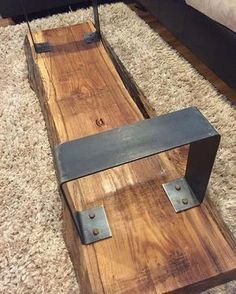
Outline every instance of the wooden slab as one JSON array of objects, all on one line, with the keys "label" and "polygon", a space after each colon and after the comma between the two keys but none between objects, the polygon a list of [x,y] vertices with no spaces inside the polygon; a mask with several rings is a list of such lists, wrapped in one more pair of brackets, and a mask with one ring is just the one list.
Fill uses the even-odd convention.
[{"label": "wooden slab", "polygon": [[[181,176],[184,172],[186,157],[186,149],[180,149],[116,168],[67,184],[67,198],[72,211],[79,211],[103,204],[105,208],[113,235],[112,238],[90,245],[82,245],[73,225],[67,206],[64,207],[64,235],[81,289],[82,293],[194,293],[236,278],[236,244],[218,218],[214,215],[213,210],[206,200],[201,206],[176,215],[160,184]],[[53,48],[51,53],[36,55],[28,35],[25,45],[31,85],[39,97],[47,125],[50,139],[52,145],[83,137],[144,119],[143,115],[126,89],[102,43],[86,45],[83,41],[84,34],[94,30],[91,23],[34,33],[35,38],[38,42],[49,41]]]}]

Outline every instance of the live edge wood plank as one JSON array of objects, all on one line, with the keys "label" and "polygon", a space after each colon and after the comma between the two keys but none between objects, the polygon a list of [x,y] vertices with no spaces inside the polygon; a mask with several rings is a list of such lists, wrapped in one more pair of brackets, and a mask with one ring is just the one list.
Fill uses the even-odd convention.
[{"label": "live edge wood plank", "polygon": [[[183,173],[186,161],[186,149],[180,149],[116,168],[66,184],[66,194],[70,207],[75,212],[103,204],[105,208],[114,237],[88,246],[82,245],[73,224],[67,207],[64,204],[64,236],[76,273],[82,293],[195,293],[236,278],[236,244],[215,213],[206,199],[201,206],[179,214],[175,213],[161,186],[162,183],[178,177]],[[47,125],[50,142],[52,147],[56,144],[90,135],[144,119],[143,114],[134,101],[125,87],[102,42],[87,45],[83,42],[84,34],[95,30],[91,23],[84,24],[34,33],[35,40],[39,42],[48,41],[52,47],[52,52],[38,55],[34,51],[30,37],[26,37],[25,47],[29,72],[29,78],[32,86],[39,98]],[[102,119],[103,124],[96,123]]]}]

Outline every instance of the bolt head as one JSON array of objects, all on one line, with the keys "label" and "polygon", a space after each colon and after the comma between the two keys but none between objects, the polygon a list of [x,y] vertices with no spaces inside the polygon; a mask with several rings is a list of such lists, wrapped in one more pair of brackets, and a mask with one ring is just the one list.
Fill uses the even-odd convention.
[{"label": "bolt head", "polygon": [[178,192],[179,191],[181,190],[181,186],[177,184],[176,186],[175,184],[175,188]]},{"label": "bolt head", "polygon": [[96,229],[93,229],[93,235],[96,236],[100,233],[98,228],[94,228]]},{"label": "bolt head", "polygon": [[182,203],[185,205],[189,204],[188,203],[188,199],[184,198],[183,200],[182,198]]},{"label": "bolt head", "polygon": [[95,217],[95,213],[90,213],[89,216],[90,219],[94,219]]}]

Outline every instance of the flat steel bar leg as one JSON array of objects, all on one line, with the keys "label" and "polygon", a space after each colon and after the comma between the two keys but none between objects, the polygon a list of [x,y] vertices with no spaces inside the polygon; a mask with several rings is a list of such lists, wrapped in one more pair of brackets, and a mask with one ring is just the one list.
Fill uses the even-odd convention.
[{"label": "flat steel bar leg", "polygon": [[33,43],[35,49],[36,49],[35,42],[32,31],[30,26],[28,17],[24,4],[23,0],[20,1],[21,6],[24,16],[24,17],[26,21],[29,32]]},{"label": "flat steel bar leg", "polygon": [[220,141],[220,136],[217,135],[200,141],[192,142],[190,145],[187,164],[186,168],[185,177],[163,184],[164,189],[176,212],[180,212],[196,206],[200,205],[203,200],[206,193],[207,188],[213,166],[218,148]]},{"label": "flat steel bar leg", "polygon": [[[180,212],[200,205],[204,198],[210,176],[216,155],[220,140],[220,136],[200,112],[195,108],[188,108],[182,110],[139,122],[135,124],[126,126],[76,140],[66,142],[55,147],[55,156],[59,181],[62,191],[64,183],[91,175],[112,168],[177,148],[186,145],[190,145],[189,153],[185,176],[162,185],[175,211]],[[101,235],[91,235],[92,228],[89,224],[94,224],[95,222],[90,223],[87,212],[78,212],[75,221],[79,227],[82,243],[87,244],[112,236],[110,230],[103,207],[98,207],[96,212],[91,212],[98,215],[98,222],[96,222],[102,233]]]},{"label": "flat steel bar leg", "polygon": [[99,18],[98,5],[97,0],[92,0],[93,10],[94,16],[94,20],[96,31],[96,33],[100,36],[101,31],[100,28],[100,22]]},{"label": "flat steel bar leg", "polygon": [[216,137],[211,137],[201,141],[195,142],[190,145],[185,177],[192,190],[201,204],[202,200],[203,201],[214,163],[216,155],[220,141],[220,136],[214,136]]},{"label": "flat steel bar leg", "polygon": [[40,43],[36,43],[34,38],[33,35],[30,25],[29,18],[28,20],[28,16],[23,0],[20,0],[20,4],[26,21],[27,25],[32,41],[36,54],[37,52],[38,54],[47,52],[51,51],[51,50],[50,46],[48,42]]},{"label": "flat steel bar leg", "polygon": [[99,21],[99,17],[98,6],[97,0],[92,0],[93,11],[94,17],[94,23],[96,31],[85,35],[84,39],[85,43],[89,44],[97,42],[101,40],[100,19]]}]

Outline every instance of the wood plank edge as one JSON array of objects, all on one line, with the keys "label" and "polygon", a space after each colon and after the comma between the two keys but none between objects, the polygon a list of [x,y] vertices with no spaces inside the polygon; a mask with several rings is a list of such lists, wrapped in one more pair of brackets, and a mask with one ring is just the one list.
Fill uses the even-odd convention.
[{"label": "wood plank edge", "polygon": [[[61,197],[62,204],[63,222],[63,235],[65,242],[67,248],[76,274],[76,278],[79,285],[83,285],[82,289],[87,291],[85,293],[91,294],[98,293],[104,293],[102,284],[101,279],[97,279],[96,283],[90,279],[87,266],[82,266],[86,258],[81,246],[82,246],[75,225],[72,220],[71,215],[71,211],[67,205],[73,203],[66,203],[64,199]],[[43,103],[43,99],[47,102],[47,97],[43,87],[42,80],[40,77],[40,71],[38,66],[35,60],[37,60],[37,54],[35,53],[32,41],[29,33],[25,38],[24,46],[26,57],[28,70],[29,74],[28,77],[30,85],[32,89],[38,97],[44,97],[42,99],[38,99],[40,104],[41,110],[43,114],[47,128],[47,133],[52,154],[54,154],[54,148],[55,144],[58,144],[58,140],[57,136],[52,136],[52,133],[55,134],[56,130],[55,126],[53,122],[50,118],[47,113],[48,109],[47,107],[47,103]],[[54,170],[56,171],[55,159],[53,155]],[[99,269],[97,266],[93,265],[95,272],[95,268]],[[66,189],[66,194],[68,193],[67,186]],[[74,242],[77,246],[73,245]],[[78,264],[78,258],[80,262]],[[60,195],[60,191],[58,190],[58,191]]]},{"label": "wood plank edge", "polygon": [[123,64],[110,45],[102,33],[102,40],[101,38],[102,43],[113,63],[119,75],[123,82],[125,87],[143,115],[145,119],[155,116],[155,111],[153,107],[150,104],[145,96],[132,77],[126,69]]},{"label": "wood plank edge", "polygon": [[213,288],[219,286],[224,286],[224,284],[232,281],[235,280],[236,270],[236,269],[233,269],[233,270],[226,272],[222,273],[224,274],[219,274],[216,276],[209,278],[211,279],[204,280],[200,282],[196,282],[195,284],[188,285],[188,286],[177,289],[173,291],[171,291],[165,294],[184,294],[182,293],[191,294],[202,293],[202,292]]}]

